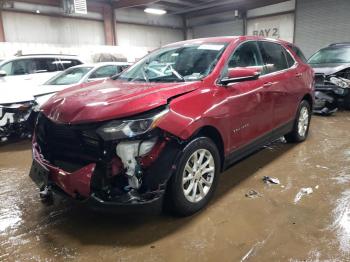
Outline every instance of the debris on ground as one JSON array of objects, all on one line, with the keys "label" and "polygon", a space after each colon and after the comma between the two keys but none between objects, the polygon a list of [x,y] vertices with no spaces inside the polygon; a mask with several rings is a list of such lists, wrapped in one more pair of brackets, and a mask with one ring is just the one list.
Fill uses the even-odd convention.
[{"label": "debris on ground", "polygon": [[308,188],[301,188],[301,189],[297,194],[294,200],[294,204],[295,203],[299,202],[304,195],[308,195],[313,193],[313,189],[310,187]]},{"label": "debris on ground", "polygon": [[265,176],[264,175],[263,180],[266,184],[280,184],[280,182],[278,178],[271,177],[267,176]]},{"label": "debris on ground", "polygon": [[254,190],[251,190],[249,191],[244,195],[248,198],[256,198],[261,196],[262,195],[258,192]]},{"label": "debris on ground", "polygon": [[318,189],[319,187],[319,185],[317,185],[316,184],[315,189]]},{"label": "debris on ground", "polygon": [[329,168],[325,166],[317,165],[316,166],[317,168],[329,170]]}]

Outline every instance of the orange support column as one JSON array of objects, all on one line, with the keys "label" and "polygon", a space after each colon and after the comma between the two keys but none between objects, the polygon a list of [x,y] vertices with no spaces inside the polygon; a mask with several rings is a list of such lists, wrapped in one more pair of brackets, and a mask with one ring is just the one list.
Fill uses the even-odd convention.
[{"label": "orange support column", "polygon": [[5,36],[3,24],[2,13],[1,9],[0,12],[0,42],[5,42]]},{"label": "orange support column", "polygon": [[113,10],[111,6],[107,7],[104,7],[103,10],[104,28],[105,33],[105,37],[106,45],[115,45],[114,20]]}]

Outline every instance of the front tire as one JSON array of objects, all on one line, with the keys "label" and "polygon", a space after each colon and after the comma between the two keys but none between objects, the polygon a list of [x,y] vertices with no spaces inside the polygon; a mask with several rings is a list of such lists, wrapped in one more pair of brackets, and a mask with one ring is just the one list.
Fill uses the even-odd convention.
[{"label": "front tire", "polygon": [[200,137],[191,141],[183,150],[177,165],[176,173],[172,177],[170,181],[169,190],[170,203],[173,211],[178,215],[185,216],[191,215],[206,206],[212,197],[217,185],[218,180],[218,176],[220,172],[220,156],[217,148],[211,139],[204,137]]},{"label": "front tire", "polygon": [[308,135],[310,125],[311,117],[311,107],[308,101],[304,100],[300,103],[300,104],[298,108],[297,115],[294,123],[293,130],[285,136],[286,141],[290,143],[296,143],[305,141]]}]

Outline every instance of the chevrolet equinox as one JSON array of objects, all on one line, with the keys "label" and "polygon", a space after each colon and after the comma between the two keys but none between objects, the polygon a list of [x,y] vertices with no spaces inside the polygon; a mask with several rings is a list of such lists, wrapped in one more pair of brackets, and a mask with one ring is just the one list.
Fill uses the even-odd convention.
[{"label": "chevrolet equinox", "polygon": [[287,42],[255,37],[242,36],[238,37],[223,37],[191,40],[168,45],[151,53],[120,74],[98,83],[88,83],[59,92],[44,104],[38,117],[33,138],[33,164],[29,175],[41,190],[40,195],[44,200],[60,193],[96,209],[121,210],[129,212],[136,210],[148,210],[166,205],[179,215],[189,215],[203,208],[213,196],[221,171],[265,145],[283,136],[289,142],[301,142],[307,139],[314,97],[314,71],[296,54],[297,47]]}]

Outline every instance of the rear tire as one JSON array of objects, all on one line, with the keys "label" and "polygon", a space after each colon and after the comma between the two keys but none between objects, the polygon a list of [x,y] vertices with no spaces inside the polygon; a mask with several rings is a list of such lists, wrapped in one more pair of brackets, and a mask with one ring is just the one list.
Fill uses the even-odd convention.
[{"label": "rear tire", "polygon": [[300,104],[298,108],[297,115],[293,126],[293,130],[285,136],[286,141],[290,143],[296,143],[305,141],[308,135],[310,125],[311,117],[311,107],[308,101],[304,100],[300,103]]},{"label": "rear tire", "polygon": [[172,211],[176,214],[182,216],[188,216],[193,214],[206,206],[212,197],[216,188],[220,171],[220,156],[217,148],[211,139],[204,137],[200,137],[191,141],[184,149],[178,162],[176,171],[169,182],[168,194]]}]

